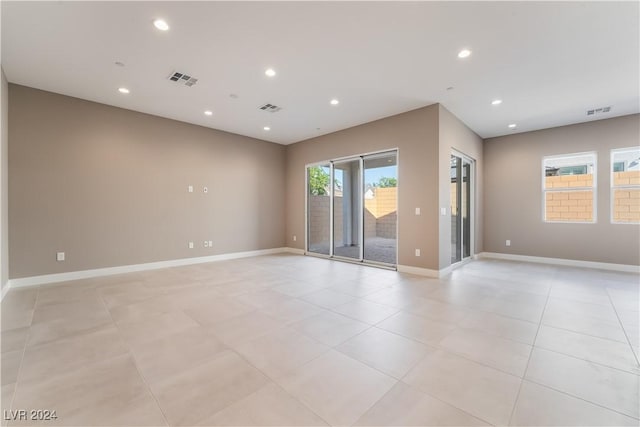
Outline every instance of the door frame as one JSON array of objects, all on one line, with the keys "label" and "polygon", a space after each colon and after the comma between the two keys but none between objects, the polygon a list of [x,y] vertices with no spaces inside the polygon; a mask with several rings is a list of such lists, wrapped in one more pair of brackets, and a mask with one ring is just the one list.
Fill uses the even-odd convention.
[{"label": "door frame", "polygon": [[[455,262],[451,262],[450,265],[455,265],[466,262],[475,256],[475,247],[476,237],[475,233],[476,217],[476,160],[460,151],[451,148],[450,156],[455,156],[461,158],[463,162],[463,168],[465,160],[470,166],[470,170],[469,174],[470,182],[469,208],[470,216],[469,256],[465,257],[463,246],[461,249],[461,259]],[[460,220],[461,228],[460,235],[464,236],[463,220]],[[452,252],[451,239],[451,227],[449,224],[450,237],[449,241],[450,247],[450,253]],[[449,209],[451,205],[451,201],[450,199]],[[449,258],[451,261],[452,256],[450,255]]]},{"label": "door frame", "polygon": [[[364,178],[364,157],[369,156],[395,152],[396,158],[396,167],[399,172],[400,160],[400,151],[398,147],[364,153],[340,157],[328,160],[307,163],[304,168],[305,182],[304,190],[305,194],[305,209],[304,213],[305,219],[305,239],[304,254],[311,256],[328,259],[333,259],[346,262],[388,269],[397,270],[399,250],[399,229],[400,215],[396,215],[396,264],[391,264],[383,263],[364,259],[364,189],[365,185]],[[333,191],[334,193],[334,162],[345,161],[359,159],[360,165],[361,187],[361,199],[360,207],[361,229],[359,238],[360,250],[360,259],[356,259],[337,256],[333,254],[334,239]],[[325,166],[330,165],[330,218],[329,255],[322,254],[309,251],[309,183],[308,168],[316,166]],[[397,186],[396,213],[399,209],[400,199],[400,178],[398,172]]]}]

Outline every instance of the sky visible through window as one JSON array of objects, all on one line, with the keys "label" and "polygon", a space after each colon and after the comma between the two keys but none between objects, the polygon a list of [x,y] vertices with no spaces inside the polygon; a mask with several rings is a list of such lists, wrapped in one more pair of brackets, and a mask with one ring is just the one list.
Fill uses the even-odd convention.
[{"label": "sky visible through window", "polygon": [[384,177],[391,178],[397,178],[397,168],[394,164],[394,166],[388,166],[370,169],[365,169],[365,184],[373,184],[379,182],[380,178]]}]

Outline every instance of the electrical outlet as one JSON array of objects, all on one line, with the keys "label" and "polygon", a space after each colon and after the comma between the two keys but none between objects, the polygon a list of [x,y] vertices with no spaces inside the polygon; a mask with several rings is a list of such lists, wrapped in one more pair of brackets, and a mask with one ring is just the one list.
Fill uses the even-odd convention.
[{"label": "electrical outlet", "polygon": [[194,244],[191,240],[189,243],[188,241],[188,245],[189,249],[193,249],[194,248]]},{"label": "electrical outlet", "polygon": [[415,249],[415,255],[416,257],[420,257],[421,255],[421,250],[419,249]]},{"label": "electrical outlet", "polygon": [[191,185],[188,186],[188,191],[189,193],[193,193],[193,186]]},{"label": "electrical outlet", "polygon": [[212,244],[212,242],[210,239],[208,242],[210,249],[213,245]]},{"label": "electrical outlet", "polygon": [[65,252],[57,252],[56,255],[56,259],[58,262],[65,261]]},{"label": "electrical outlet", "polygon": [[208,241],[204,241],[204,247],[207,248],[208,246]]},{"label": "electrical outlet", "polygon": [[507,246],[511,246],[511,240],[506,240],[505,245]]},{"label": "electrical outlet", "polygon": [[447,214],[447,208],[445,207],[446,208],[441,208],[441,214],[442,216],[446,216]]},{"label": "electrical outlet", "polygon": [[415,215],[421,215],[421,209],[420,207],[416,207],[415,210]]},{"label": "electrical outlet", "polygon": [[295,235],[293,235],[293,241],[297,241],[297,236]]}]

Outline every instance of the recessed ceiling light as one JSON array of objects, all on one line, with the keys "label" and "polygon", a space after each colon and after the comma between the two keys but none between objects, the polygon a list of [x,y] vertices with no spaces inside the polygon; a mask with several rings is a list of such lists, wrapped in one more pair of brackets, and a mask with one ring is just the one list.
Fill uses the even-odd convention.
[{"label": "recessed ceiling light", "polygon": [[468,49],[462,49],[458,54],[458,58],[466,58],[470,56],[471,55],[471,51]]},{"label": "recessed ceiling light", "polygon": [[161,19],[157,19],[153,21],[154,26],[159,30],[164,31],[165,31],[169,30],[169,26],[165,20]]},{"label": "recessed ceiling light", "polygon": [[270,69],[265,70],[265,75],[267,75],[269,77],[274,77],[276,74],[275,70],[272,69],[272,68],[268,68]]},{"label": "recessed ceiling light", "polygon": [[339,104],[339,100],[337,99],[332,99],[330,102],[331,105],[335,105],[334,106]]},{"label": "recessed ceiling light", "polygon": [[120,93],[125,94],[129,94],[130,92],[130,90],[124,87],[120,87],[118,90]]},{"label": "recessed ceiling light", "polygon": [[509,123],[508,128],[513,129],[514,129],[518,126],[514,123],[511,124],[510,125]]},{"label": "recessed ceiling light", "polygon": [[268,126],[264,126],[263,129],[265,131],[269,131],[272,129]]},{"label": "recessed ceiling light", "polygon": [[213,112],[209,110],[205,110],[207,111],[204,111],[204,114],[208,116],[214,115],[213,114]]},{"label": "recessed ceiling light", "polygon": [[491,105],[500,105],[502,102],[502,100],[498,99],[496,99],[491,102]]}]

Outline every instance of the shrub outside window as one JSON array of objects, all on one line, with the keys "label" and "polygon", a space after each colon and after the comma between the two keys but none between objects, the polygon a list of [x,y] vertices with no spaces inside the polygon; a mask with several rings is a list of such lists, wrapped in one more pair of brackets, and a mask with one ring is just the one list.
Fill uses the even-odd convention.
[{"label": "shrub outside window", "polygon": [[593,151],[588,153],[579,153],[555,156],[550,156],[543,158],[543,219],[547,222],[563,222],[596,223],[595,199],[596,190],[596,155]]}]

